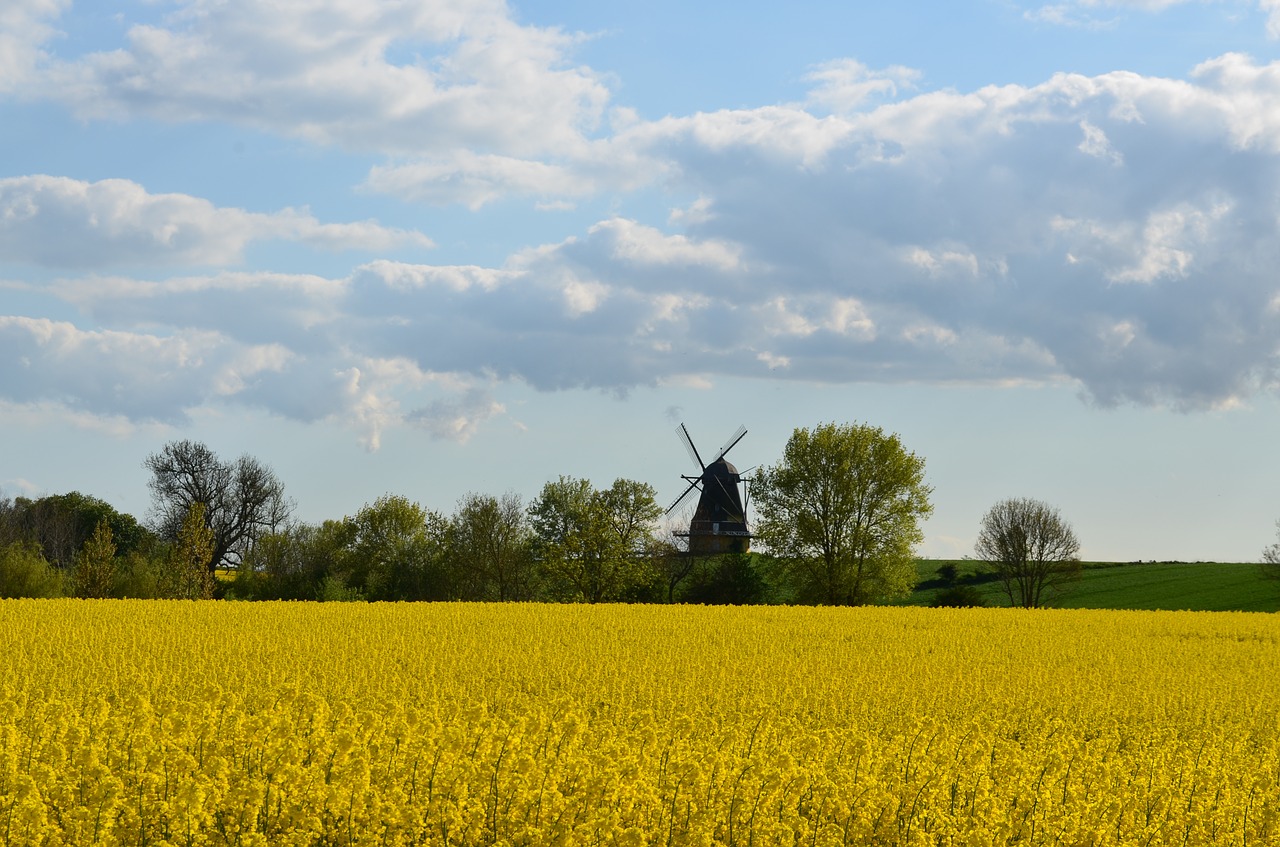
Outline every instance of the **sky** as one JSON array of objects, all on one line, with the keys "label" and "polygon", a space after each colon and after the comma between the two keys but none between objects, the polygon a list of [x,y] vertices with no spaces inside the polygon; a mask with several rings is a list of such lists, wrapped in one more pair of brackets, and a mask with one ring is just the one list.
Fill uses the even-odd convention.
[{"label": "sky", "polygon": [[663,505],[680,495],[691,464],[674,431],[683,421],[705,455],[745,424],[749,432],[728,456],[742,470],[777,462],[793,429],[831,422],[877,425],[924,459],[934,506],[920,554],[943,559],[971,554],[983,512],[1007,496],[1043,499],[1073,524],[1087,560],[1255,561],[1276,536],[1280,477],[1280,0],[1134,0],[727,3],[447,0],[144,0],[112,3],[6,0],[0,8],[0,495],[33,497],[79,490],[145,519],[150,505],[144,459],[175,439],[199,440],[228,460],[249,453],[277,472],[303,521],[339,518],[390,492],[448,514],[466,493],[535,495],[562,474],[606,486],[619,477],[652,483]]}]

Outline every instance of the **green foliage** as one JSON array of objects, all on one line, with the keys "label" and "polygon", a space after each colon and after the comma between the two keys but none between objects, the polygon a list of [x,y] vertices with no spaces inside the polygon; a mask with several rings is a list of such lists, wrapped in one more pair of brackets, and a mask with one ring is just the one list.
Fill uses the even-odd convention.
[{"label": "green foliage", "polygon": [[19,497],[13,501],[0,503],[0,544],[21,540],[38,545],[46,559],[55,567],[69,571],[74,567],[77,554],[99,526],[105,523],[109,529],[119,555],[127,555],[135,551],[146,553],[155,547],[156,538],[130,515],[118,512],[103,500],[76,492],[33,499]]},{"label": "green foliage", "polygon": [[63,575],[45,559],[37,545],[28,541],[17,541],[0,548],[0,598],[50,598],[63,596]]},{"label": "green foliage", "polygon": [[359,602],[365,600],[364,594],[357,588],[347,586],[341,577],[337,575],[327,575],[322,579],[317,587],[314,599],[321,602]]},{"label": "green foliage", "polygon": [[934,607],[982,607],[987,605],[987,600],[985,594],[975,586],[969,585],[953,585],[935,595],[930,605]]},{"label": "green foliage", "polygon": [[331,540],[340,546],[330,575],[341,577],[344,584],[373,600],[442,600],[455,598],[455,591],[445,567],[448,525],[443,517],[401,496],[387,495],[361,509],[356,515],[331,528]]},{"label": "green foliage", "polygon": [[236,597],[248,599],[306,600],[315,599],[321,582],[327,575],[338,572],[340,563],[346,554],[345,547],[353,533],[343,521],[327,521],[321,525],[295,524],[260,537],[237,570],[232,590]]},{"label": "green foliage", "polygon": [[533,550],[533,536],[523,504],[517,495],[509,494],[499,498],[471,493],[463,498],[448,525],[448,549],[447,560],[461,599],[503,601],[535,599],[537,587]]},{"label": "green foliage", "polygon": [[121,598],[146,599],[155,599],[163,596],[162,588],[167,561],[133,551],[128,556],[117,558],[111,596]]},{"label": "green foliage", "polygon": [[635,599],[639,593],[647,598],[653,594],[658,575],[648,554],[654,521],[660,514],[651,485],[618,479],[608,490],[596,491],[588,480],[563,477],[547,483],[528,510],[535,536],[534,551],[549,598],[594,603]]},{"label": "green foliage", "polygon": [[833,604],[859,604],[908,596],[916,582],[914,547],[924,538],[920,523],[933,511],[928,498],[933,490],[924,483],[924,460],[904,448],[898,437],[871,425],[823,424],[812,430],[796,429],[785,447],[782,460],[757,472],[752,488],[759,517],[755,531],[757,540],[773,554],[776,580],[789,586],[797,602]]},{"label": "green foliage", "polygon": [[75,596],[83,598],[104,598],[112,596],[116,572],[116,555],[117,549],[110,526],[106,520],[102,520],[77,554],[71,580]]},{"label": "green foliage", "polygon": [[204,504],[196,501],[190,505],[174,540],[170,545],[160,578],[159,589],[161,596],[180,599],[212,599],[214,586],[210,564],[214,556],[214,533],[206,524]]},{"label": "green foliage", "polygon": [[767,584],[755,565],[756,557],[749,553],[728,553],[712,556],[695,557],[696,563],[682,595],[684,602],[712,605],[744,605],[764,602],[767,595]]}]

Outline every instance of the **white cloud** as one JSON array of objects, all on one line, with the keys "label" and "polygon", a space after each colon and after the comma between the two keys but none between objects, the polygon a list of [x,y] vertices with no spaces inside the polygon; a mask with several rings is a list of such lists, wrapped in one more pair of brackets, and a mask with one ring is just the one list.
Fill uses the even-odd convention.
[{"label": "white cloud", "polygon": [[411,200],[436,204],[461,204],[475,210],[492,201],[512,195],[555,196],[582,196],[592,193],[598,187],[569,166],[495,155],[479,155],[465,151],[459,151],[446,159],[420,160],[400,164],[377,166],[372,169],[363,187],[368,190],[399,196]]},{"label": "white cloud", "polygon": [[483,389],[474,388],[452,399],[434,401],[428,405],[410,412],[406,417],[407,424],[426,430],[434,437],[464,443],[475,433],[484,422],[506,412],[506,408]]},{"label": "white cloud", "polygon": [[[797,104],[631,122],[582,158],[483,152],[448,160],[501,170],[517,159],[551,166],[512,173],[458,199],[573,191],[564,168],[615,174],[633,162],[652,162],[671,194],[660,205],[646,192],[639,209],[686,203],[661,226],[627,206],[561,240],[521,250],[490,266],[415,264],[386,257],[332,275],[181,272],[158,281],[84,273],[22,289],[76,308],[89,328],[9,316],[0,343],[13,368],[0,373],[0,402],[62,404],[85,413],[171,421],[204,404],[245,404],[297,419],[346,420],[372,448],[388,427],[415,426],[440,437],[463,438],[499,414],[501,383],[516,380],[542,390],[589,387],[618,393],[643,385],[702,385],[726,375],[829,381],[899,380],[1004,384],[1075,379],[1093,400],[1209,408],[1275,385],[1280,335],[1273,270],[1280,261],[1280,66],[1224,55],[1183,81],[1129,74],[1058,75],[1040,84],[912,94],[900,89],[891,102],[820,116]],[[150,195],[132,183],[26,182],[7,184],[3,248],[9,258],[75,268],[163,261],[193,265],[233,260],[252,238],[374,242],[384,231],[335,232],[299,213],[253,214],[181,195]],[[86,245],[82,265],[55,258],[52,209]]]},{"label": "white cloud", "polygon": [[116,179],[88,182],[62,177],[35,175],[0,179],[0,261],[21,262],[63,268],[102,268],[111,266],[173,264],[224,265],[239,261],[247,244],[263,240],[297,241],[325,249],[383,250],[401,244],[431,247],[430,239],[419,233],[387,228],[370,221],[351,223],[322,223],[305,211],[289,209],[270,214],[253,213],[240,209],[217,207],[205,199],[182,194],[151,194],[133,181]]},{"label": "white cloud", "polygon": [[7,0],[0,8],[0,92],[20,91],[30,75],[44,55],[42,45],[56,33],[53,23],[63,10],[71,6],[71,0]]},{"label": "white cloud", "polygon": [[943,247],[933,250],[918,246],[911,246],[904,251],[906,263],[922,270],[932,277],[943,277],[957,273],[977,278],[979,272],[979,261],[977,256],[968,250]]},{"label": "white cloud", "polygon": [[1200,207],[1184,202],[1172,208],[1152,211],[1141,225],[1128,221],[1110,222],[1055,219],[1050,223],[1053,229],[1070,237],[1071,245],[1067,255],[1072,263],[1090,257],[1100,265],[1106,278],[1114,282],[1152,283],[1162,278],[1187,277],[1196,256],[1196,251],[1210,241],[1214,224],[1229,215],[1231,208],[1226,202],[1204,204]]},{"label": "white cloud", "polygon": [[[1220,0],[1068,0],[1063,2],[1044,5],[1024,12],[1024,17],[1029,20],[1056,25],[1096,28],[1104,28],[1116,24],[1115,15],[1126,10],[1149,13],[1159,13],[1176,6],[1191,4],[1209,5]],[[1267,36],[1274,39],[1280,36],[1280,0],[1257,0],[1257,8],[1267,15]],[[1098,13],[1112,16],[1099,18]]]},{"label": "white cloud", "polygon": [[819,66],[806,76],[806,81],[817,83],[808,98],[809,105],[839,113],[854,111],[863,107],[870,101],[896,98],[899,93],[912,90],[922,75],[919,70],[894,65],[886,70],[874,70],[853,59],[840,59]]},{"label": "white cloud", "polygon": [[246,0],[173,0],[161,23],[131,26],[120,49],[92,53],[70,60],[44,62],[28,93],[65,102],[81,117],[99,119],[142,116],[165,120],[223,120],[349,148],[399,154],[478,148],[520,156],[581,146],[602,115],[609,93],[593,71],[569,64],[568,53],[578,38],[557,29],[518,25],[502,0],[450,0],[428,3],[394,0],[372,4],[355,0],[290,0],[267,4]]},{"label": "white cloud", "polygon": [[519,272],[475,266],[432,266],[380,260],[361,266],[356,275],[366,274],[376,277],[381,283],[394,290],[407,291],[423,288],[442,287],[455,292],[462,292],[472,289],[491,291],[519,276]]},{"label": "white cloud", "polygon": [[741,268],[741,249],[738,245],[718,240],[695,241],[681,235],[665,235],[655,228],[642,225],[635,221],[621,218],[615,218],[596,224],[588,230],[588,236],[599,236],[608,243],[611,257],[620,262],[652,266],[680,265],[711,268],[721,272],[733,271]]},{"label": "white cloud", "polygon": [[1087,155],[1106,160],[1118,165],[1123,164],[1123,156],[1112,148],[1105,132],[1098,127],[1086,120],[1081,120],[1080,125],[1084,138],[1078,146],[1079,150]]}]

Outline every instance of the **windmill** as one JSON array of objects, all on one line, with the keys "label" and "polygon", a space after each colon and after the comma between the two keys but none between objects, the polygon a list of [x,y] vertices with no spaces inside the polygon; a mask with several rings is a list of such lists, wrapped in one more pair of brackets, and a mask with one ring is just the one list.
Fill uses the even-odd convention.
[{"label": "windmill", "polygon": [[668,515],[680,508],[696,490],[701,493],[687,532],[678,532],[674,535],[688,538],[690,553],[699,555],[739,552],[744,554],[749,548],[751,535],[747,527],[744,506],[738,487],[742,480],[735,466],[726,460],[725,456],[747,433],[746,427],[740,427],[725,444],[710,463],[704,464],[683,422],[677,429],[677,435],[701,470],[697,476],[681,475],[689,484],[683,493],[665,510]]}]

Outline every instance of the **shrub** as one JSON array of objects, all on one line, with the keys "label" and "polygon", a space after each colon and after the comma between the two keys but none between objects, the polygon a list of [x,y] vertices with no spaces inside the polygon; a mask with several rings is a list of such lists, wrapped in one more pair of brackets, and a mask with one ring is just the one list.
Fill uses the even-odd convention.
[{"label": "shrub", "polygon": [[42,554],[39,545],[29,542],[14,542],[0,550],[0,598],[47,598],[63,596],[62,574],[47,562]]},{"label": "shrub", "polygon": [[980,607],[988,605],[984,596],[978,589],[968,585],[961,585],[952,587],[939,593],[930,604],[934,607]]}]

